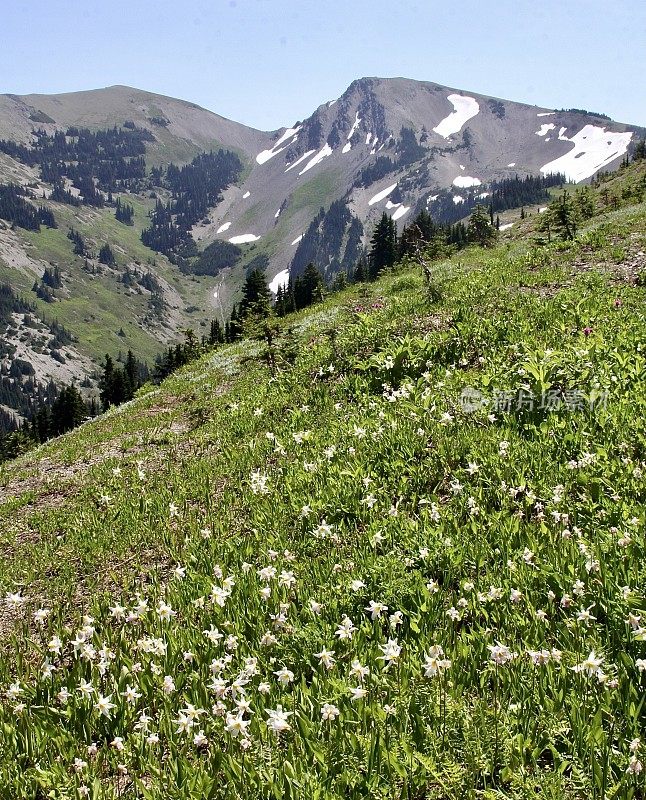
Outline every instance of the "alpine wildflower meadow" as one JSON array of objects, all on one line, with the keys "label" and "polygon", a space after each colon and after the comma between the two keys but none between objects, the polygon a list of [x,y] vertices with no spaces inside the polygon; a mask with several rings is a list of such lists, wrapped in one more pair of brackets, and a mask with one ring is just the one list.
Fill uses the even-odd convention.
[{"label": "alpine wildflower meadow", "polygon": [[299,350],[295,362],[269,369],[258,341],[242,341],[201,358],[129,403],[2,467],[0,606],[0,796],[10,798],[255,799],[644,798],[646,643],[646,366],[645,283],[623,276],[609,254],[617,238],[645,248],[644,205],[630,205],[591,220],[574,241],[536,245],[518,234],[489,249],[470,248],[432,265],[432,294],[418,265],[405,261],[374,283],[350,287],[296,316]]}]

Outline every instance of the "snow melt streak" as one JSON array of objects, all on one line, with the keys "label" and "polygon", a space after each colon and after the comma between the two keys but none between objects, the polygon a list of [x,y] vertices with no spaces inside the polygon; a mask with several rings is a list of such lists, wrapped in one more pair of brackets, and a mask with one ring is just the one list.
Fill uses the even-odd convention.
[{"label": "snow melt streak", "polygon": [[272,280],[269,284],[269,289],[273,294],[277,294],[279,287],[283,286],[287,286],[289,279],[289,269],[287,268],[278,273]]},{"label": "snow melt streak", "polygon": [[459,132],[464,124],[470,119],[478,114],[479,110],[479,105],[474,98],[456,94],[452,94],[447,97],[454,107],[454,111],[441,121],[433,130],[441,136],[447,138],[451,135]]},{"label": "snow melt streak", "polygon": [[453,185],[462,188],[467,188],[481,185],[481,180],[477,178],[466,176],[457,176],[453,181]]},{"label": "snow melt streak", "polygon": [[370,206],[374,204],[379,202],[384,199],[397,187],[397,183],[395,183],[390,186],[374,195],[369,201]]},{"label": "snow melt streak", "polygon": [[326,143],[322,149],[308,162],[304,169],[299,172],[299,176],[302,175],[310,169],[315,166],[326,157],[332,154],[332,148]]},{"label": "snow melt streak", "polygon": [[632,137],[632,132],[619,133],[607,132],[601,127],[586,124],[582,130],[569,139],[563,136],[558,139],[567,140],[574,144],[574,148],[568,153],[546,164],[540,168],[541,173],[546,174],[562,172],[569,181],[578,182],[590,177],[597,171],[626,153]]},{"label": "snow melt streak", "polygon": [[288,128],[271,149],[260,152],[256,157],[257,164],[263,164],[286,148],[287,145],[281,148],[280,145],[287,141],[291,137],[298,133],[302,126],[299,126],[295,128]]},{"label": "snow melt streak", "polygon": [[261,237],[251,234],[241,234],[243,235],[238,235],[231,238],[228,241],[233,244],[243,244],[258,241]]}]

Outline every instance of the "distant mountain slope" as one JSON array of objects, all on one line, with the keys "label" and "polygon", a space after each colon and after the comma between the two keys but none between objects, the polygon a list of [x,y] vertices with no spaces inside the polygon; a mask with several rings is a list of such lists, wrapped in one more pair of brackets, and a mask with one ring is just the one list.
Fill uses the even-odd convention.
[{"label": "distant mountain slope", "polygon": [[448,200],[457,206],[477,194],[486,201],[488,183],[518,174],[522,176],[560,172],[576,182],[590,178],[597,170],[618,167],[638,128],[614,122],[602,116],[579,111],[554,111],[408,79],[363,78],[352,83],[340,98],[321,105],[306,121],[296,123],[276,134],[273,146],[258,152],[250,176],[213,211],[210,225],[194,231],[199,239],[247,237],[270,256],[274,273],[291,265],[296,245],[321,206],[326,208],[341,198],[363,224],[366,236],[384,210],[403,223],[424,206],[439,217]]},{"label": "distant mountain slope", "polygon": [[227,119],[192,103],[124,86],[113,86],[103,89],[52,95],[0,95],[0,137],[28,142],[32,129],[39,127],[49,130],[71,126],[86,127],[92,130],[109,128],[129,120],[153,133],[157,140],[147,151],[148,164],[188,161],[199,152],[220,147],[233,149],[248,160],[269,141],[269,135]]},{"label": "distant mountain slope", "polygon": [[[322,104],[306,119],[272,133],[257,131],[184,101],[123,86],[55,95],[0,95],[0,184],[18,184],[26,202],[44,206],[42,218],[53,215],[57,226],[26,231],[11,213],[0,220],[0,278],[33,305],[36,318],[65,326],[75,338],[65,375],[85,377],[104,354],[132,351],[149,362],[188,326],[203,334],[212,318],[226,320],[250,265],[265,265],[272,290],[302,272],[312,259],[330,281],[338,270],[351,271],[384,211],[402,227],[424,208],[438,221],[453,221],[468,215],[475,202],[489,203],[500,180],[560,172],[573,181],[585,181],[598,171],[616,168],[643,130],[580,110],[555,111],[410,79],[364,78],[354,81],[340,97]],[[96,158],[96,172],[74,177],[81,129],[86,141],[124,148],[106,165]],[[231,150],[235,168],[216,174],[218,156],[195,158],[210,150]],[[46,269],[58,268],[62,284],[50,293],[37,291]],[[116,199],[132,208],[130,226],[114,219]],[[58,361],[44,358],[37,368],[43,376],[61,374]],[[106,243],[114,251],[115,264],[101,264],[97,255]],[[79,254],[68,235],[73,228],[87,245]],[[34,157],[39,145],[38,130],[51,145]],[[142,238],[142,232],[152,224],[158,235]],[[136,175],[124,180],[113,168]],[[206,249],[216,241],[228,246]]]}]

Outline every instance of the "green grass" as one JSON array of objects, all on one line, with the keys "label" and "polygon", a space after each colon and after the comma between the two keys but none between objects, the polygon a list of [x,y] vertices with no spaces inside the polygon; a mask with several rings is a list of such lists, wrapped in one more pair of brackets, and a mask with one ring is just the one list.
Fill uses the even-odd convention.
[{"label": "green grass", "polygon": [[[646,422],[645,289],[628,280],[612,259],[613,247],[640,248],[646,219],[643,203],[596,216],[575,242],[539,248],[520,234],[488,252],[473,247],[432,266],[433,299],[417,266],[406,262],[373,284],[352,287],[277,323],[272,369],[263,341],[251,339],[212,351],[135,400],[1,468],[0,606],[3,658],[0,662],[0,785],[11,798],[53,797],[136,798],[308,798],[577,800],[643,797],[643,671],[646,666],[645,525]],[[289,714],[277,734],[266,723],[280,707]],[[464,406],[477,391],[486,406]],[[90,698],[79,692],[82,680],[92,686]],[[40,624],[33,618],[38,609],[50,610]]]}]

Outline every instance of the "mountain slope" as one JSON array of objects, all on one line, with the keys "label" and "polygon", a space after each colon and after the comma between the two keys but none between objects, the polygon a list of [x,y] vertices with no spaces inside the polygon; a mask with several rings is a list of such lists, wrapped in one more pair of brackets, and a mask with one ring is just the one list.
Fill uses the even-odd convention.
[{"label": "mountain slope", "polygon": [[270,254],[273,274],[290,266],[298,240],[322,205],[327,209],[334,200],[342,200],[363,224],[366,237],[384,210],[403,223],[424,207],[441,220],[447,201],[453,209],[476,195],[487,196],[487,184],[510,176],[559,172],[576,181],[587,179],[600,169],[617,167],[634,137],[635,128],[582,112],[557,112],[407,79],[364,78],[354,82],[342,96],[321,106],[308,119],[276,134],[275,147],[259,152],[249,177],[211,214],[212,224],[207,232],[199,228],[193,232],[200,239],[255,236],[256,250]]},{"label": "mountain slope", "polygon": [[[255,131],[186,102],[120,86],[100,90],[56,95],[0,96],[0,138],[17,144],[0,153],[0,183],[18,183],[35,203],[53,211],[58,227],[29,231],[0,220],[0,278],[35,304],[36,315],[64,325],[77,340],[69,353],[81,379],[107,353],[131,350],[149,362],[187,326],[204,334],[212,317],[224,322],[237,298],[249,264],[265,265],[273,289],[299,273],[312,258],[330,282],[338,269],[350,271],[384,210],[402,227],[424,208],[437,220],[454,221],[467,215],[477,200],[488,203],[496,180],[559,171],[583,181],[600,169],[616,168],[639,132],[636,128],[580,111],[558,112],[408,79],[363,78],[352,83],[340,98],[323,104],[309,117],[275,133]],[[237,178],[217,186],[219,199],[192,220],[183,242],[194,240],[200,252],[219,239],[242,248],[233,266],[190,270],[197,255],[170,249],[160,253],[142,244],[141,235],[158,203],[171,203],[178,192],[168,183],[167,164],[185,165],[202,152],[224,148],[241,158]],[[33,163],[34,131],[42,130],[62,147],[60,136],[86,127],[98,135],[108,131],[139,146],[121,160],[143,159],[140,178],[115,184],[112,191],[81,183],[105,201],[103,207],[55,201],[53,180],[43,177],[50,163]],[[62,286],[45,300],[35,292],[46,270],[55,267],[62,273]],[[117,223],[110,195],[133,207],[132,226]],[[62,374],[57,361],[37,360],[39,380]],[[67,233],[77,230],[87,243],[85,255],[75,254]],[[106,242],[117,256],[114,266],[100,265],[97,255]],[[73,179],[66,177],[58,193],[85,196]]]},{"label": "mountain slope", "polygon": [[119,126],[128,120],[153,133],[157,139],[147,150],[147,164],[151,166],[171,162],[184,163],[200,152],[223,147],[236,150],[248,160],[268,142],[269,135],[227,119],[192,103],[124,86],[115,86],[102,89],[53,95],[0,95],[0,137],[27,142],[35,126],[48,130],[73,126],[97,130]]},{"label": "mountain slope", "polygon": [[[379,798],[494,796],[583,800],[594,796],[639,797],[645,732],[640,696],[644,669],[644,591],[645,287],[623,268],[646,250],[645,202],[606,207],[602,188],[595,194],[596,213],[575,241],[537,246],[537,214],[494,249],[467,248],[456,258],[432,263],[433,292],[429,292],[419,265],[404,264],[374,283],[351,288],[282,322],[274,345],[280,358],[268,360],[262,343],[251,339],[213,351],[134,401],[1,468],[0,658],[0,784],[17,800],[47,795],[182,800],[272,797]],[[611,192],[644,186],[644,163],[620,174]]]}]

